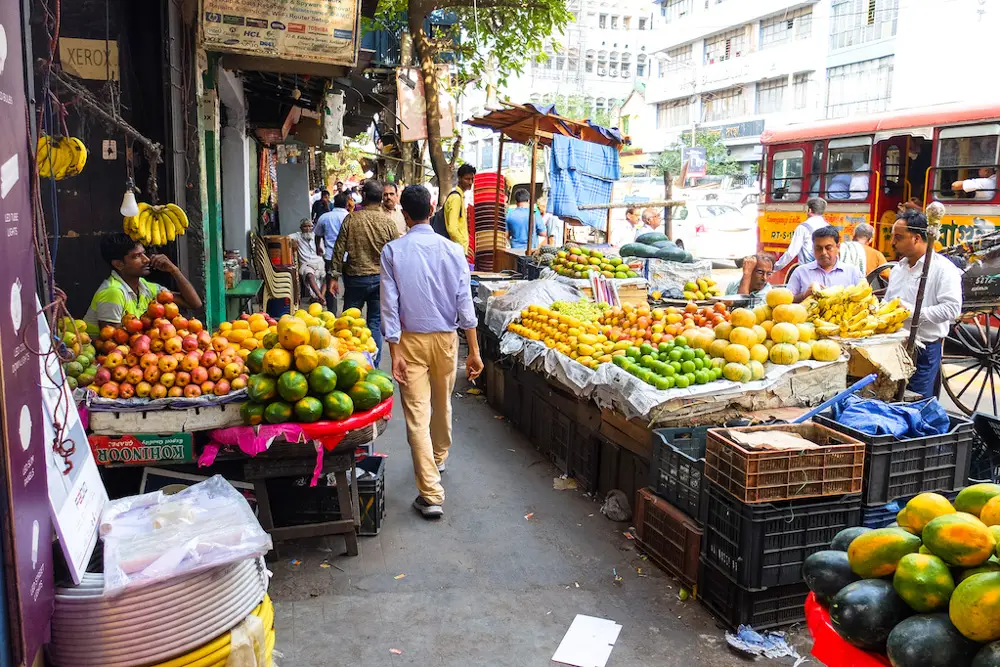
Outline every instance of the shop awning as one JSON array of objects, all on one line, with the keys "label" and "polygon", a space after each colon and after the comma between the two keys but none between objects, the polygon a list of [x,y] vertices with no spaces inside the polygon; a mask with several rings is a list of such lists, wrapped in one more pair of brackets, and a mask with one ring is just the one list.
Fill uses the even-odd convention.
[{"label": "shop awning", "polygon": [[512,141],[519,143],[528,143],[536,133],[536,121],[539,145],[551,146],[553,135],[561,135],[607,146],[619,147],[630,142],[628,137],[624,137],[618,130],[601,127],[588,121],[578,121],[563,117],[558,115],[554,105],[515,104],[503,103],[505,108],[466,121],[467,125],[500,132]]}]

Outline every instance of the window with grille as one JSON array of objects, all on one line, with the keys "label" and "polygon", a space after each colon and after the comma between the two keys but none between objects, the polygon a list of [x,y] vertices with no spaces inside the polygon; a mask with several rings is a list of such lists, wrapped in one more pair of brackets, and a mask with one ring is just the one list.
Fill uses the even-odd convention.
[{"label": "window with grille", "polygon": [[630,30],[631,26],[631,17],[627,16],[623,18],[623,29],[626,30]]},{"label": "window with grille", "polygon": [[831,27],[830,40],[830,50],[836,50],[889,38],[896,35],[899,9],[899,0],[833,0],[831,8],[830,23]]},{"label": "window with grille", "polygon": [[646,76],[647,56],[643,55],[640,55],[637,60],[636,69],[636,77],[642,78]]},{"label": "window with grille", "polygon": [[638,21],[638,29],[641,30],[646,30],[647,28],[647,19],[645,18],[640,18]]},{"label": "window with grille", "polygon": [[619,21],[619,17],[617,16],[611,16],[610,26],[612,30],[616,30],[618,29]]},{"label": "window with grille", "polygon": [[[933,188],[931,198],[954,199],[993,200],[996,194],[996,170],[1000,160],[998,156],[998,136],[1000,132],[1000,125],[993,124],[941,129],[936,166],[932,171]],[[964,181],[957,191],[952,186],[957,181]],[[965,191],[966,181],[971,181],[968,185],[974,188]]]},{"label": "window with grille", "polygon": [[887,56],[882,58],[874,59],[827,69],[827,91],[826,114],[827,118],[836,118],[859,114],[873,113],[886,110],[892,93],[893,56]]},{"label": "window with grille", "polygon": [[782,110],[784,102],[784,95],[787,84],[787,77],[782,77],[769,80],[762,81],[757,84],[757,113],[762,114],[774,113]]},{"label": "window with grille", "polygon": [[661,64],[661,76],[664,71],[677,71],[688,68],[692,63],[693,55],[693,43],[688,45],[672,48],[667,51],[667,60]]},{"label": "window with grille", "polygon": [[746,39],[746,32],[742,27],[737,29],[725,32],[706,39],[705,44],[704,60],[705,64],[719,63],[743,55],[747,46]]},{"label": "window with grille", "polygon": [[742,86],[732,88],[702,95],[703,122],[721,121],[740,116],[745,115],[746,109]]},{"label": "window with grille", "polygon": [[793,87],[794,109],[801,109],[807,108],[808,104],[808,98],[810,90],[811,76],[811,72],[797,73],[793,77]]},{"label": "window with grille", "polygon": [[556,57],[556,70],[561,71],[565,70],[565,58],[562,54]]},{"label": "window with grille", "polygon": [[599,17],[599,27],[603,29],[607,27],[607,20],[608,16],[605,14],[600,14]]},{"label": "window with grille", "polygon": [[595,54],[592,50],[586,53],[585,64],[585,73],[594,73]]},{"label": "window with grille", "polygon": [[812,7],[807,7],[791,12],[786,12],[761,21],[760,49],[764,49],[788,43],[795,40],[811,37],[812,19]]},{"label": "window with grille", "polygon": [[627,53],[623,53],[621,60],[621,75],[623,78],[627,78],[631,76],[631,54]]},{"label": "window with grille", "polygon": [[658,129],[663,129],[687,126],[690,124],[690,101],[686,98],[685,99],[666,102],[657,104],[657,117],[656,124]]},{"label": "window with grille", "polygon": [[661,7],[661,14],[665,19],[667,23],[679,20],[691,14],[693,4],[693,0],[663,0]]},{"label": "window with grille", "polygon": [[611,52],[608,70],[608,75],[613,77],[617,77],[618,75],[619,56],[618,56],[617,52]]}]

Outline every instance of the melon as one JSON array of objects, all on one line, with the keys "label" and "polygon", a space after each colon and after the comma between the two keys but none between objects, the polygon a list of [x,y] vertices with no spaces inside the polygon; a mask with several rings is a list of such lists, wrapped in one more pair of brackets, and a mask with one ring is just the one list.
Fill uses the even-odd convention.
[{"label": "melon", "polygon": [[942,667],[947,666],[962,667],[969,664],[979,647],[976,643],[962,636],[944,613],[914,615],[900,622],[890,633],[886,643],[886,652],[893,667]]},{"label": "melon", "polygon": [[732,311],[730,317],[730,321],[733,327],[739,327],[752,328],[757,322],[756,316],[752,310],[743,308],[739,308]]},{"label": "melon", "polygon": [[975,656],[969,667],[1000,667],[1000,641],[995,641],[983,646],[979,652]]},{"label": "melon", "polygon": [[769,356],[771,362],[780,365],[790,365],[796,363],[799,359],[799,353],[796,345],[787,343],[776,343],[771,348]]},{"label": "melon", "polygon": [[740,345],[749,348],[758,343],[758,338],[757,333],[753,328],[741,327],[737,327],[732,330],[728,339],[730,343]]},{"label": "melon", "polygon": [[888,637],[894,627],[912,613],[910,609],[894,590],[892,584],[882,579],[866,579],[848,584],[834,596],[830,609],[831,621],[836,631],[850,644],[867,651],[884,651]]},{"label": "melon", "polygon": [[846,528],[837,533],[833,539],[830,548],[836,550],[847,552],[852,541],[864,533],[871,532],[872,529],[864,526],[851,527]]},{"label": "melon", "polygon": [[841,351],[839,344],[837,342],[827,339],[815,341],[812,346],[812,358],[817,361],[828,362],[836,361],[840,357]]},{"label": "melon", "polygon": [[791,290],[784,288],[774,288],[767,291],[765,298],[767,306],[773,309],[778,306],[792,304],[794,300],[794,295]]},{"label": "melon", "polygon": [[804,323],[808,316],[806,309],[800,304],[784,304],[773,308],[772,317],[776,323],[788,323],[797,324]]},{"label": "melon", "polygon": [[819,595],[831,598],[841,591],[847,585],[860,579],[851,569],[847,554],[843,551],[831,550],[822,550],[814,553],[807,557],[803,564],[803,579],[810,590]]},{"label": "melon", "polygon": [[750,361],[750,352],[749,348],[741,344],[732,343],[725,349],[724,358],[726,361],[731,363],[746,364]]},{"label": "melon", "polygon": [[799,329],[793,324],[785,322],[783,323],[776,323],[772,328],[770,332],[770,338],[776,343],[788,343],[793,344],[799,342]]}]

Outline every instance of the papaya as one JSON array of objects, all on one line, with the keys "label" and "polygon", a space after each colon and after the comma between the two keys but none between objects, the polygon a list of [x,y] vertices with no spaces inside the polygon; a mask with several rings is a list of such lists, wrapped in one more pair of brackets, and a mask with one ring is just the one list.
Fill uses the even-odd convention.
[{"label": "papaya", "polygon": [[380,388],[368,382],[358,382],[346,392],[351,399],[355,409],[360,412],[372,409],[382,401]]},{"label": "papaya", "polygon": [[912,613],[909,607],[896,592],[890,582],[882,579],[866,579],[846,585],[834,598],[830,606],[830,615],[833,626],[840,636],[852,645],[867,651],[884,651],[889,634],[894,627]]},{"label": "papaya", "polygon": [[245,425],[255,426],[261,424],[264,418],[264,414],[266,406],[262,403],[246,402],[240,407],[240,414]]},{"label": "papaya", "polygon": [[297,401],[294,405],[294,412],[298,422],[311,423],[318,421],[323,415],[324,408],[322,402],[316,398],[311,396],[307,396]]},{"label": "papaya", "polygon": [[997,546],[995,538],[989,528],[973,515],[961,512],[939,516],[932,520],[925,526],[922,534],[924,543],[931,552],[949,564],[962,567],[975,567],[989,560]]},{"label": "papaya", "polygon": [[839,551],[847,552],[849,546],[854,539],[863,534],[871,531],[873,529],[863,526],[845,528],[838,532],[831,543],[831,549]]},{"label": "papaya", "polygon": [[965,512],[979,517],[984,506],[993,497],[1000,495],[1000,484],[990,483],[978,483],[965,488],[959,493],[954,502],[954,506],[958,512]]},{"label": "papaya", "polygon": [[940,667],[949,666],[960,667],[969,664],[978,649],[978,645],[961,635],[944,613],[914,615],[902,621],[891,631],[887,640],[886,652],[893,667]]},{"label": "papaya", "polygon": [[960,583],[968,578],[977,574],[996,572],[1000,572],[1000,563],[994,560],[990,560],[978,567],[965,569],[960,571],[956,579],[956,584]]},{"label": "papaya", "polygon": [[260,373],[262,370],[264,357],[266,350],[262,347],[258,347],[249,354],[246,360],[246,365],[252,374]]},{"label": "papaya", "polygon": [[971,662],[970,667],[1000,667],[1000,641],[994,641],[982,647]]},{"label": "papaya", "polygon": [[329,420],[338,421],[346,419],[352,415],[354,408],[351,398],[346,394],[340,391],[333,391],[321,397],[324,410],[324,417]]},{"label": "papaya", "polygon": [[900,559],[893,578],[893,586],[899,596],[914,610],[921,613],[928,613],[946,609],[955,586],[951,571],[943,560],[934,555],[908,554]]},{"label": "papaya", "polygon": [[361,379],[362,370],[356,361],[350,359],[346,359],[335,365],[334,370],[338,379],[337,388],[341,391],[345,391],[349,389]]},{"label": "papaya", "polygon": [[979,515],[981,521],[988,526],[1000,526],[1000,495],[992,497],[983,507]]},{"label": "papaya", "polygon": [[277,389],[275,379],[271,377],[261,374],[250,376],[247,388],[249,400],[261,403],[265,403],[276,397],[277,393]]},{"label": "papaya", "polygon": [[387,378],[382,374],[376,375],[370,372],[365,378],[365,382],[374,385],[380,390],[381,396],[381,400],[385,400],[393,395],[394,391],[394,386],[392,380]]},{"label": "papaya", "polygon": [[803,564],[803,579],[810,590],[819,595],[831,598],[847,585],[858,580],[858,576],[851,570],[847,552],[835,550],[822,550],[814,553],[807,557]]},{"label": "papaya", "polygon": [[947,498],[937,493],[921,493],[908,501],[904,508],[896,515],[899,526],[917,535],[921,534],[925,526],[933,519],[945,514],[955,513],[955,509]]},{"label": "papaya", "polygon": [[308,374],[308,383],[310,392],[314,395],[321,396],[335,390],[337,383],[337,377],[335,371],[331,368],[324,366],[319,366]]},{"label": "papaya", "polygon": [[297,371],[289,370],[284,373],[278,378],[277,385],[277,390],[282,399],[290,403],[294,403],[306,396],[309,389],[308,381],[305,375]]},{"label": "papaya", "polygon": [[864,579],[887,576],[894,573],[898,562],[905,555],[918,552],[921,542],[920,538],[899,528],[881,528],[863,534],[852,541],[848,549],[848,555],[852,570]]},{"label": "papaya", "polygon": [[967,638],[980,642],[991,642],[1000,639],[1000,573],[983,573],[969,577],[958,585],[953,593],[949,606],[949,617],[957,629]]},{"label": "papaya", "polygon": [[274,401],[265,408],[264,417],[265,421],[271,424],[277,424],[286,422],[291,420],[293,415],[293,406],[283,401]]}]

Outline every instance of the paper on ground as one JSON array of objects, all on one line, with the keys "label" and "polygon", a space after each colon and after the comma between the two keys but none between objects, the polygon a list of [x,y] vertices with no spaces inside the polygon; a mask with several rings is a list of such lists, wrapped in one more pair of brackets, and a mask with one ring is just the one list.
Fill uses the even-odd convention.
[{"label": "paper on ground", "polygon": [[614,621],[578,614],[575,618],[551,660],[551,661],[577,667],[605,667],[622,627]]}]

